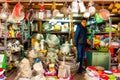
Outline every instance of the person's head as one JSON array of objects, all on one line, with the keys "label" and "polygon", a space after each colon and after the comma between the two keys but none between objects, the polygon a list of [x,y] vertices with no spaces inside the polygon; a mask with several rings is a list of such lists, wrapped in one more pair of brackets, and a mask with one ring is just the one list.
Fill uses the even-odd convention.
[{"label": "person's head", "polygon": [[87,18],[82,18],[81,23],[84,27],[87,25]]}]

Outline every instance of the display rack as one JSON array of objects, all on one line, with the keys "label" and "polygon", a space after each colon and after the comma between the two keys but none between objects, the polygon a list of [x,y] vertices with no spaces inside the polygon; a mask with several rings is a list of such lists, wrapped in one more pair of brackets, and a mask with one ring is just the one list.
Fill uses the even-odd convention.
[{"label": "display rack", "polygon": [[[111,35],[113,34],[112,31],[112,22],[113,22],[112,18],[117,17],[118,18],[120,16],[112,15],[109,17],[109,29],[110,27],[109,36],[109,47],[111,45],[112,39],[113,36]],[[109,52],[109,69],[111,69],[113,64],[119,65],[117,64],[119,63],[112,63],[111,60],[112,59],[110,49]]]}]

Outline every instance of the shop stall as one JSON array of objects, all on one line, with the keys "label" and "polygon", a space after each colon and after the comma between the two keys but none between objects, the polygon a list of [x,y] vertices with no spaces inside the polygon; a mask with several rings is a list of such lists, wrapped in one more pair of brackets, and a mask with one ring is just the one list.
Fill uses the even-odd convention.
[{"label": "shop stall", "polygon": [[[113,1],[113,0],[75,0],[4,0],[6,1],[0,0],[0,38],[0,80],[73,80],[75,73],[76,75],[80,63],[76,61],[77,52],[73,49],[74,45],[74,35],[76,28],[83,18],[87,18],[88,21],[87,26],[87,38],[89,41],[89,45],[86,46],[84,58],[83,65],[86,70],[85,77],[86,80],[101,80],[99,79],[108,80],[113,80],[117,79],[119,80],[120,76],[120,38],[120,1],[118,0]],[[13,76],[12,78],[9,76]]]}]

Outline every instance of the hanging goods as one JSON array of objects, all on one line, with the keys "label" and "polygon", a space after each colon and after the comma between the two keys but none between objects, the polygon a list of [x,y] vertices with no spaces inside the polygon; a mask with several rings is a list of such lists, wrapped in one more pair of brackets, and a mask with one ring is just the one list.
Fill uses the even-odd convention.
[{"label": "hanging goods", "polygon": [[30,1],[29,5],[30,3],[29,8],[29,9],[30,10],[26,11],[26,14],[25,19],[31,21],[33,21],[34,17],[35,19],[34,14],[35,16],[32,6],[32,2]]},{"label": "hanging goods", "polygon": [[106,20],[108,20],[110,15],[109,11],[106,9],[104,9],[104,1],[103,3],[103,8],[99,10],[99,14],[101,19]]},{"label": "hanging goods", "polygon": [[94,15],[96,11],[95,7],[92,5],[94,5],[93,1],[89,1],[88,7],[89,5],[88,12],[91,14],[89,15]]},{"label": "hanging goods", "polygon": [[66,1],[60,11],[62,13],[66,16],[69,14],[69,11],[67,2]]},{"label": "hanging goods", "polygon": [[79,4],[78,2],[80,10],[81,13],[86,12],[86,8],[83,2],[84,1],[79,0]]},{"label": "hanging goods", "polygon": [[101,9],[100,11],[99,9],[99,14],[101,18],[101,19],[105,20],[109,20],[108,19],[110,15],[109,11],[105,9]]},{"label": "hanging goods", "polygon": [[90,16],[90,14],[87,10],[83,15],[84,18],[89,18]]},{"label": "hanging goods", "polygon": [[8,18],[11,13],[9,9],[8,10],[8,5],[6,1],[3,5],[3,9],[2,7],[0,14],[0,19],[5,20]]},{"label": "hanging goods", "polygon": [[44,8],[44,3],[43,0],[40,6],[39,19],[44,19],[45,13],[44,14],[45,6]]},{"label": "hanging goods", "polygon": [[53,2],[51,9],[52,10],[56,9],[56,2]]},{"label": "hanging goods", "polygon": [[79,9],[77,0],[73,0],[72,3],[72,12],[74,13],[78,13],[78,9]]},{"label": "hanging goods", "polygon": [[19,2],[15,5],[15,6],[12,13],[12,19],[15,20],[19,21],[24,19],[25,16],[24,11],[23,5]]}]

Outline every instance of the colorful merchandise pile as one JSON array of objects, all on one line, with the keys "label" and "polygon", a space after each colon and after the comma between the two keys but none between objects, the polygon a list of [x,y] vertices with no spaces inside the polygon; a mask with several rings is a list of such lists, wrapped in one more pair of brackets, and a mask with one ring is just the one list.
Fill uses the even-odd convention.
[{"label": "colorful merchandise pile", "polygon": [[74,70],[74,74],[77,71],[78,65],[75,59],[74,53],[72,52],[72,48],[70,44],[67,42],[63,43],[65,44],[60,45],[60,43],[59,39],[56,35],[52,34],[48,34],[45,40],[42,34],[34,34],[32,37],[32,44],[31,42],[32,48],[26,52],[25,56],[21,61],[19,65],[18,63],[18,67],[19,69],[17,75],[15,78],[15,80],[46,80],[72,80],[72,74]]},{"label": "colorful merchandise pile", "polygon": [[1,68],[0,68],[0,80],[5,80],[7,78],[4,76],[4,72],[5,70]]},{"label": "colorful merchandise pile", "polygon": [[19,69],[19,73],[18,71],[17,75],[14,80],[72,80],[72,77],[70,73],[70,66],[64,64],[64,63],[59,66],[59,68],[56,68],[54,64],[50,64],[45,68],[44,69],[41,61],[38,60],[40,59],[36,59],[36,61],[31,67],[30,61],[26,58],[25,58],[20,62]]},{"label": "colorful merchandise pile", "polygon": [[[120,80],[120,70],[114,69],[110,70],[112,71],[102,69],[100,66],[98,70],[98,67],[90,66],[86,68],[87,73],[86,71],[85,75],[85,79],[88,80]],[[100,70],[100,68],[101,68],[101,69]]]}]

